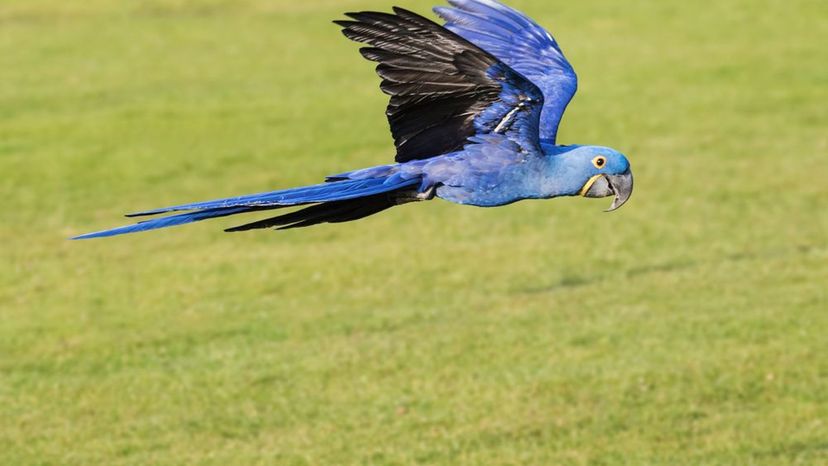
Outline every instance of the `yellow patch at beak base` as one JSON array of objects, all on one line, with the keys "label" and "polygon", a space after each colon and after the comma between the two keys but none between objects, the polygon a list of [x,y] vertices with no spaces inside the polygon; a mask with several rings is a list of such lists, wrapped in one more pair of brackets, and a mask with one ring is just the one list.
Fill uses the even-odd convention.
[{"label": "yellow patch at beak base", "polygon": [[605,175],[596,175],[592,177],[587,181],[587,182],[582,188],[579,193],[579,196],[585,196],[589,191],[595,182],[599,179]]}]

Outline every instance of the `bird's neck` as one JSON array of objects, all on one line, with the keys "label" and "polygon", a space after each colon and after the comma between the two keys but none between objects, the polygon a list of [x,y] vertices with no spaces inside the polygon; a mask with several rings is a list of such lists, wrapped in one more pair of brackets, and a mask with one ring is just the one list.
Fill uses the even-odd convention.
[{"label": "bird's neck", "polygon": [[567,154],[580,146],[568,146],[547,145],[543,146],[545,157],[538,160],[542,167],[534,172],[539,175],[535,182],[541,198],[549,198],[565,196],[574,196],[579,193],[584,183],[580,166],[574,157]]}]

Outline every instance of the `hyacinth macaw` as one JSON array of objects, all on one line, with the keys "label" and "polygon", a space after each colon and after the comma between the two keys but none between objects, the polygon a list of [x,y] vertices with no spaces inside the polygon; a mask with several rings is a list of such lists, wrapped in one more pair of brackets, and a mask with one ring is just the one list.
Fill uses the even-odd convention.
[{"label": "hyacinth macaw", "polygon": [[438,198],[459,204],[487,207],[501,206],[525,199],[546,199],[564,196],[615,197],[609,211],[620,208],[632,195],[633,179],[627,158],[612,148],[584,145],[556,145],[556,135],[561,118],[577,87],[577,76],[552,35],[525,15],[494,0],[447,0],[451,6],[434,8],[445,21],[445,26],[397,6],[392,13],[366,12],[345,14],[350,20],[335,21],[347,38],[368,45],[359,51],[365,58],[378,63],[376,71],[382,79],[381,88],[391,99],[386,111],[396,147],[396,163],[352,171],[328,177],[322,184],[157,209],[131,214],[130,218],[174,213],[125,227],[80,236],[76,239],[104,237],[168,227],[237,214],[299,206],[304,209],[229,229],[233,232],[265,228],[286,229],[357,220],[401,204]]}]

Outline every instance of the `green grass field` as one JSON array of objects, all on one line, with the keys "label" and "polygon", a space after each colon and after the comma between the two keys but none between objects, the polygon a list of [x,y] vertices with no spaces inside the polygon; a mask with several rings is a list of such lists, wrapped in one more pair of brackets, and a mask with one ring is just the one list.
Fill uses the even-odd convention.
[{"label": "green grass field", "polygon": [[[256,217],[226,219],[110,240],[70,243],[69,236],[118,225],[127,211],[316,182],[329,173],[390,161],[392,150],[376,75],[330,22],[346,10],[389,9],[389,0],[129,0],[1,0],[0,9],[0,193],[4,201],[0,239],[0,465],[33,465],[808,465],[828,465],[828,11],[823,0],[729,0],[721,2],[511,0],[553,30],[582,78],[580,90],[562,125],[561,142],[610,145],[630,155],[636,176],[636,195],[615,214],[603,214],[610,200],[559,199],[485,210],[439,202],[405,206],[361,222],[279,233],[224,234],[222,229]],[[434,0],[397,0],[400,5],[426,12]]]}]

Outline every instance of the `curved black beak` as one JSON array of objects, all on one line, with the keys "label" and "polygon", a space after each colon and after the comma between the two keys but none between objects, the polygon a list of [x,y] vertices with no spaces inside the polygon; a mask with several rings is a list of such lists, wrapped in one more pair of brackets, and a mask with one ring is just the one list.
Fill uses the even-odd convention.
[{"label": "curved black beak", "polygon": [[584,197],[599,198],[615,196],[614,200],[607,212],[611,212],[617,210],[627,202],[632,195],[634,183],[632,174],[629,170],[621,175],[598,175],[592,178],[584,187],[582,194]]}]

